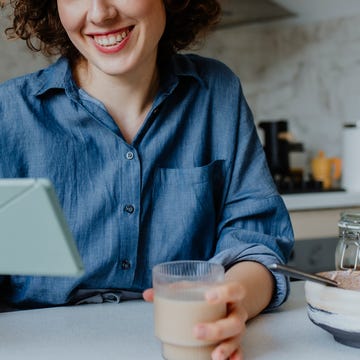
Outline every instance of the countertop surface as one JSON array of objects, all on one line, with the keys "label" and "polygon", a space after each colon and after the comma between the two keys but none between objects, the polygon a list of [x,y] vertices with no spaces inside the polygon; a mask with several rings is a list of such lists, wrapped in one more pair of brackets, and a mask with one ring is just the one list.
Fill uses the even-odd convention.
[{"label": "countertop surface", "polygon": [[[152,304],[141,301],[131,301],[118,304],[85,305],[0,313],[0,359],[5,360],[46,360],[82,359],[91,360],[107,359],[128,360],[161,360],[160,345],[153,333],[153,325]],[[292,359],[316,359],[337,360],[341,359],[354,360],[360,358],[360,350],[337,343],[330,334],[314,325],[307,317],[303,282],[293,282],[291,286],[292,290],[289,300],[276,311],[263,314],[249,322],[247,332],[243,340],[245,359],[287,360]]]},{"label": "countertop surface", "polygon": [[290,211],[309,210],[322,209],[343,208],[360,207],[360,192],[336,191],[331,191],[327,192],[316,192],[293,194],[288,194],[282,195],[282,197],[288,210]]}]

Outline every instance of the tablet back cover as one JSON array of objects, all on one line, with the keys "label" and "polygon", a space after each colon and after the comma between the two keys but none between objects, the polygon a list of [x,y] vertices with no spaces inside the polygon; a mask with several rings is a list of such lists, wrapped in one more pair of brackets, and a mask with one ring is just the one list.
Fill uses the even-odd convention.
[{"label": "tablet back cover", "polygon": [[83,267],[82,262],[51,183],[46,179],[0,179],[0,274],[21,275],[72,276],[83,274]]}]

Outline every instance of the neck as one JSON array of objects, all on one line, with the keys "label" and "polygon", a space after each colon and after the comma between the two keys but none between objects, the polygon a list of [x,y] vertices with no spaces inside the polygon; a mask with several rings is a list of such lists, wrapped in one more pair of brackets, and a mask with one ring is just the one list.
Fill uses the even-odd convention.
[{"label": "neck", "polygon": [[156,61],[135,73],[116,76],[105,74],[98,69],[93,67],[90,68],[87,64],[79,64],[75,69],[75,78],[79,86],[92,96],[102,102],[120,129],[125,139],[130,142],[134,137],[142,124],[147,114],[150,109],[159,87],[159,76]]}]

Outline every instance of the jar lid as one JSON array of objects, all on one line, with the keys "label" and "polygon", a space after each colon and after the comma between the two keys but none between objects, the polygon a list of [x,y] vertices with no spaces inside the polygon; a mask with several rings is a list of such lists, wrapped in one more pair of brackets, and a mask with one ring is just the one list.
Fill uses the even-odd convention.
[{"label": "jar lid", "polygon": [[360,231],[360,212],[350,212],[346,211],[341,213],[341,217],[338,223],[338,226],[341,228],[354,229],[359,229]]}]

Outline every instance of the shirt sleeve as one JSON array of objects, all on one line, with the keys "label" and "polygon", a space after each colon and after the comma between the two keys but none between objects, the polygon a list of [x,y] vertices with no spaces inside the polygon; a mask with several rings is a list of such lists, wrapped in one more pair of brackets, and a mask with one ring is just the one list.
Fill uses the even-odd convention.
[{"label": "shirt sleeve", "polygon": [[[263,149],[258,137],[252,115],[244,97],[241,92],[238,116],[238,130],[233,158],[227,169],[227,177],[224,196],[223,207],[218,225],[218,238],[215,257],[211,260],[223,264],[227,270],[236,263],[242,261],[253,261],[258,262],[266,266],[276,262],[286,263],[294,243],[293,231],[288,212],[283,201],[276,188],[268,168]],[[275,308],[285,301],[289,292],[289,286],[288,279],[283,275],[273,272],[276,283],[276,291],[267,309]]]}]

